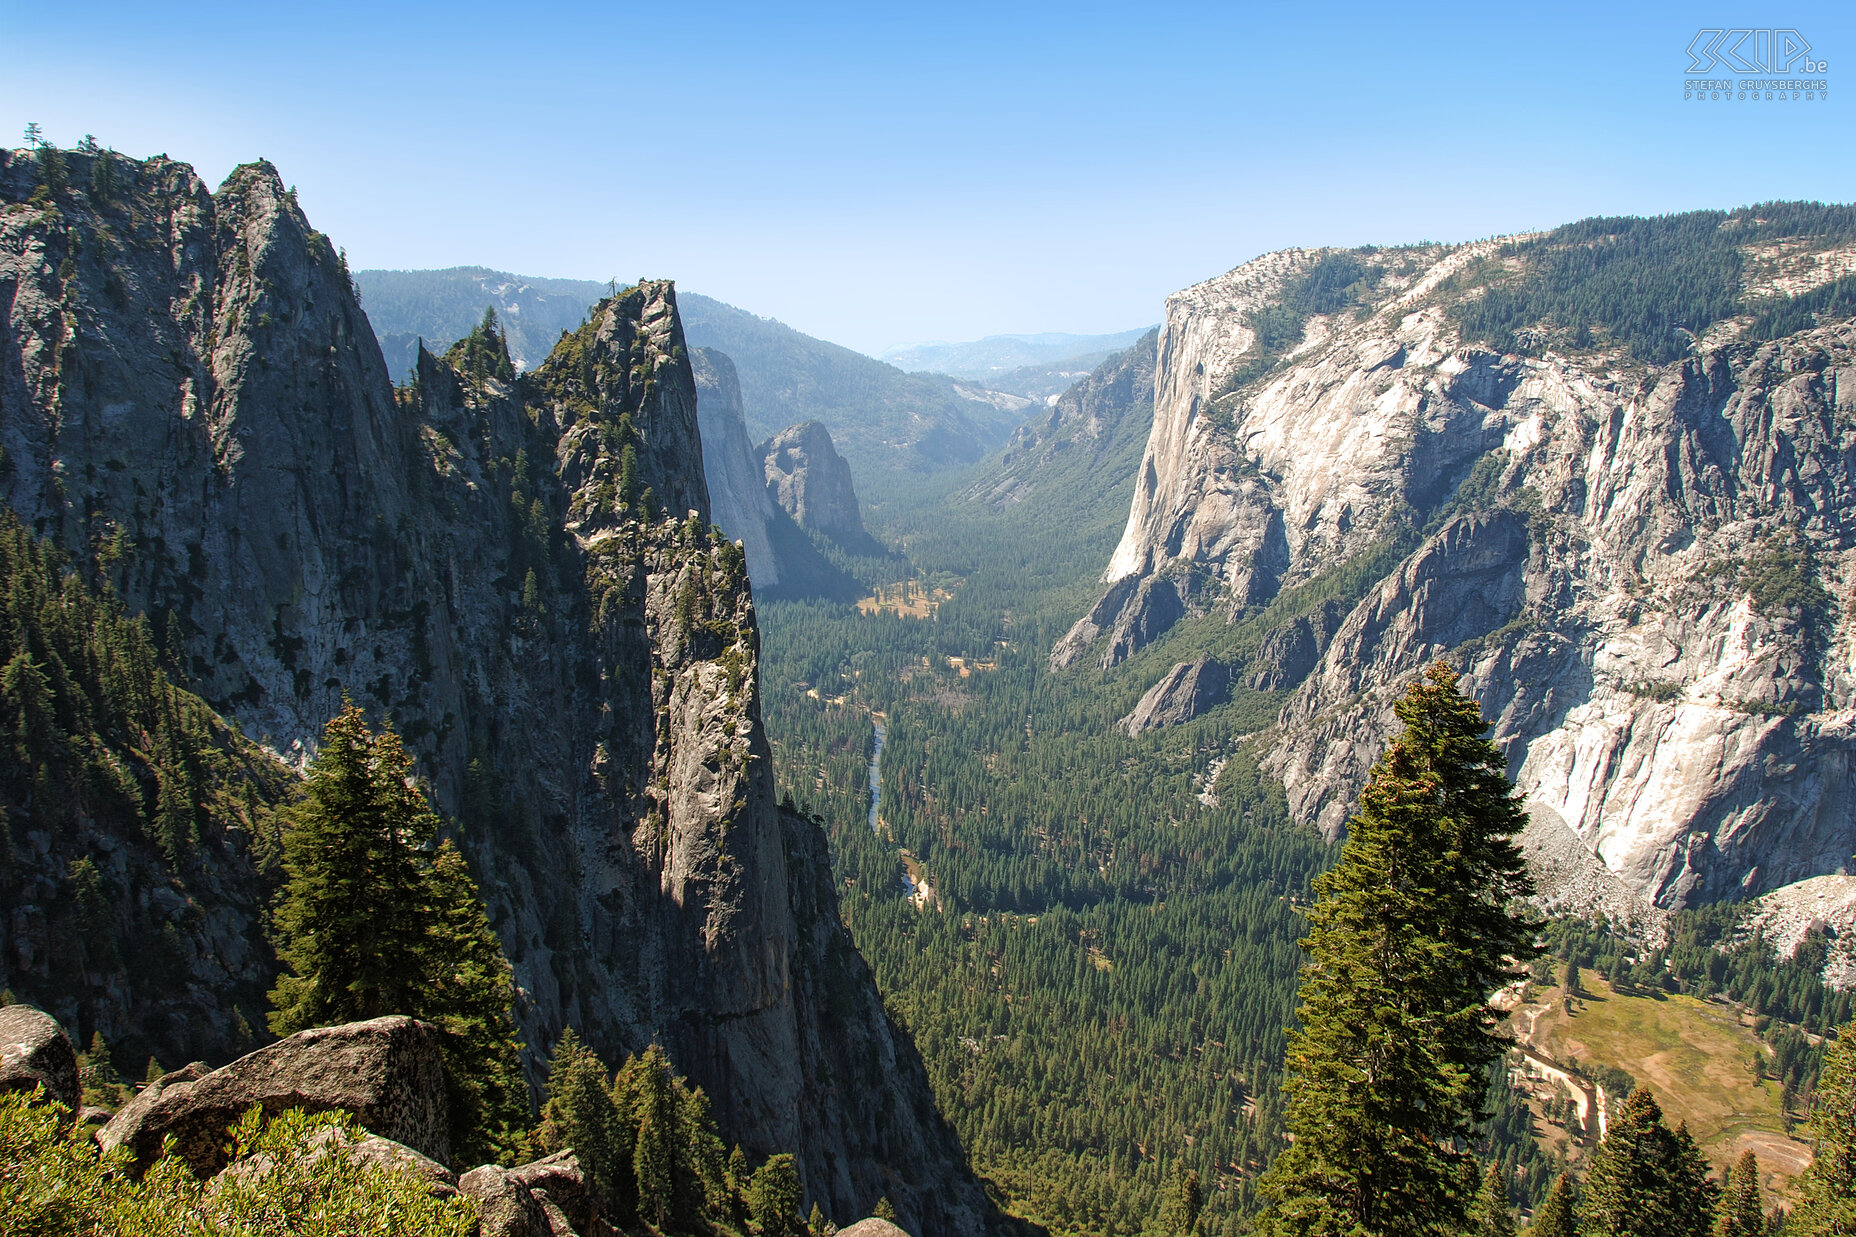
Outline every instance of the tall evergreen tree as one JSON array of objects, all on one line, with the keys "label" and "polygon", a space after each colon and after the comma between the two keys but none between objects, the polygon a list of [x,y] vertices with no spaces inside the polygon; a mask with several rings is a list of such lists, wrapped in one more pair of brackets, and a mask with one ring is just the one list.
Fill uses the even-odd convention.
[{"label": "tall evergreen tree", "polygon": [[426,877],[422,914],[425,932],[421,988],[417,1001],[418,1014],[445,1030],[454,1067],[449,1073],[453,1125],[461,1161],[475,1163],[493,1158],[498,1148],[513,1146],[528,1125],[530,1116],[527,1087],[521,1072],[517,1032],[509,1011],[514,985],[512,970],[490,925],[477,886],[459,849],[448,839],[438,846]]},{"label": "tall evergreen tree", "polygon": [[461,1157],[488,1159],[518,1138],[530,1115],[510,1009],[513,978],[462,855],[448,842],[432,848],[438,821],[412,778],[413,761],[390,726],[375,732],[351,702],[325,729],[322,748],[308,770],[303,801],[289,810],[283,841],[286,881],[274,918],[278,954],[286,969],[271,992],[270,1028],[277,1033],[401,1013],[434,1022],[443,1034],[454,1142]]},{"label": "tall evergreen tree", "polygon": [[1580,1237],[1707,1237],[1720,1187],[1707,1176],[1707,1166],[1684,1123],[1671,1132],[1649,1086],[1639,1086],[1612,1118],[1587,1178],[1579,1210]]},{"label": "tall evergreen tree", "polygon": [[271,1030],[281,1036],[307,1028],[414,1011],[425,932],[420,911],[425,889],[418,855],[433,837],[438,822],[411,781],[412,761],[391,729],[374,734],[359,707],[349,703],[325,728],[321,749],[308,768],[303,802],[289,809],[283,840],[286,883],[275,917],[278,956],[287,968],[272,991]]},{"label": "tall evergreen tree", "polygon": [[1525,819],[1477,705],[1457,692],[1457,674],[1438,663],[1394,707],[1405,728],[1374,767],[1338,864],[1317,882],[1300,997],[1300,1028],[1291,1035],[1284,1088],[1294,1140],[1266,1174],[1260,1189],[1273,1202],[1264,1222],[1280,1234],[1313,1237],[1347,1233],[1410,1237],[1462,1231],[1473,1187],[1462,1149],[1481,1118],[1488,1069],[1509,1043],[1487,998],[1510,975],[1513,958],[1532,954],[1530,924],[1513,906],[1532,889],[1515,837]]},{"label": "tall evergreen tree", "polygon": [[715,1129],[711,1108],[707,1095],[699,1086],[681,1095],[679,1121],[688,1187],[677,1190],[679,1218],[687,1223],[690,1215],[727,1215],[730,1199],[726,1178],[727,1151]]},{"label": "tall evergreen tree", "polygon": [[1555,1180],[1545,1200],[1535,1213],[1527,1232],[1529,1237],[1575,1237],[1577,1221],[1570,1173],[1562,1172]]},{"label": "tall evergreen tree", "polygon": [[1747,1150],[1729,1171],[1727,1185],[1719,1217],[1715,1226],[1715,1237],[1765,1237],[1766,1219],[1761,1200],[1759,1163],[1755,1152]]},{"label": "tall evergreen tree", "polygon": [[1507,1179],[1500,1162],[1490,1163],[1483,1176],[1481,1188],[1471,1209],[1472,1232],[1478,1237],[1515,1237],[1516,1227],[1509,1200]]},{"label": "tall evergreen tree", "polygon": [[668,1065],[660,1048],[653,1043],[641,1057],[642,1068],[637,1075],[636,1106],[636,1132],[633,1162],[640,1216],[661,1230],[672,1213],[677,1133],[676,1106],[672,1095]]},{"label": "tall evergreen tree", "polygon": [[1798,1202],[1786,1224],[1787,1237],[1849,1237],[1856,1232],[1856,1023],[1845,1026],[1824,1057],[1812,1103],[1811,1131],[1815,1139],[1815,1157],[1794,1189]]},{"label": "tall evergreen tree", "polygon": [[779,1153],[771,1156],[754,1174],[750,1183],[748,1199],[750,1212],[764,1237],[797,1237],[804,1227],[800,1209],[803,1193],[793,1155],[786,1153]]},{"label": "tall evergreen tree", "polygon": [[1204,1196],[1200,1177],[1195,1170],[1187,1170],[1178,1180],[1174,1194],[1174,1217],[1176,1231],[1185,1237],[1189,1237],[1195,1231],[1203,1208]]},{"label": "tall evergreen tree", "polygon": [[554,1048],[548,1080],[548,1098],[543,1108],[540,1137],[544,1148],[551,1152],[574,1149],[609,1215],[631,1213],[631,1181],[620,1182],[621,1153],[616,1143],[621,1121],[610,1091],[604,1065],[569,1026]]}]

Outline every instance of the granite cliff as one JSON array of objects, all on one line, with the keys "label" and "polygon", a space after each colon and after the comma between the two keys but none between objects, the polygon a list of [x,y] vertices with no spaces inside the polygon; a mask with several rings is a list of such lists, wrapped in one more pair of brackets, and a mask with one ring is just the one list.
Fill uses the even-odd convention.
[{"label": "granite cliff", "polygon": [[[1464,671],[1525,794],[1549,898],[1631,914],[1768,890],[1845,868],[1856,845],[1851,621],[1845,600],[1856,568],[1856,335],[1845,290],[1856,246],[1847,208],[1780,207],[1654,220],[1597,220],[1549,234],[1469,245],[1273,253],[1169,298],[1158,345],[1153,424],[1123,536],[1105,572],[1102,598],[1051,651],[1054,667],[1151,665],[1179,632],[1232,659],[1233,688],[1274,699],[1275,725],[1246,741],[1301,818],[1334,835],[1394,724],[1389,703],[1423,665],[1442,657]],[[1162,675],[1130,726],[1170,723],[1215,706],[1197,655]],[[1684,314],[1683,261],[1705,253],[1713,311]],[[1232,623],[1232,649],[1205,633]]]},{"label": "granite cliff", "polygon": [[849,466],[836,450],[828,430],[820,422],[810,421],[787,427],[759,446],[766,496],[801,529],[823,537],[847,553],[859,555],[882,555],[883,547],[865,530]]},{"label": "granite cliff", "polygon": [[[846,597],[857,595],[857,583],[831,563],[783,507],[773,499],[766,484],[761,454],[749,441],[736,369],[724,352],[700,347],[691,350],[692,369],[697,388],[705,474],[710,486],[711,516],[724,535],[742,542],[750,578],[757,596]],[[849,497],[855,514],[855,493]]]},{"label": "granite cliff", "polygon": [[[847,1220],[887,1193],[918,1233],[984,1230],[993,1214],[932,1102],[918,1057],[886,1020],[868,970],[836,918],[835,886],[818,826],[776,803],[759,700],[757,627],[743,552],[713,532],[698,424],[698,391],[671,284],[645,283],[608,296],[528,374],[518,374],[499,335],[477,331],[440,357],[417,348],[412,382],[395,389],[335,246],[311,227],[269,164],[242,165],[212,192],[183,163],[68,153],[53,167],[23,151],[0,161],[0,426],[6,503],[89,581],[144,615],[182,683],[279,761],[301,762],[345,694],[401,729],[441,807],[455,819],[522,989],[518,1017],[529,1043],[543,1049],[572,1024],[610,1059],[656,1039],[713,1098],[718,1125],[752,1152],[797,1151],[810,1195]],[[221,1057],[262,1012],[211,990],[215,939],[257,940],[264,879],[221,820],[208,819],[196,858],[133,876],[198,985],[199,1025],[145,1029],[119,978],[101,974],[54,1010],[82,1030],[167,1044],[163,1051]],[[7,915],[0,979],[27,998],[50,979],[17,932],[23,906]],[[44,850],[108,849],[110,821],[94,820]],[[106,896],[131,892],[106,872]]]}]

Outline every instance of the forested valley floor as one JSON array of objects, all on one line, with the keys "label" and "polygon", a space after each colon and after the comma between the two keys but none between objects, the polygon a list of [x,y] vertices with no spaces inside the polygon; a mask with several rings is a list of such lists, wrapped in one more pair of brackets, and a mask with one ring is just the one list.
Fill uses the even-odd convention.
[{"label": "forested valley floor", "polygon": [[[1059,461],[1026,500],[999,511],[962,498],[960,478],[895,484],[866,509],[871,524],[900,554],[888,564],[864,564],[867,583],[930,605],[849,607],[815,602],[764,601],[764,690],[778,786],[828,827],[846,917],[894,1015],[917,1039],[939,1099],[973,1160],[1010,1211],[1065,1235],[1172,1231],[1181,1178],[1194,1171],[1205,1184],[1204,1232],[1236,1234],[1257,1203],[1253,1182],[1283,1144],[1280,1061],[1293,1011],[1309,887],[1339,851],[1290,819],[1280,791],[1243,755],[1240,739],[1271,724],[1282,697],[1239,688],[1231,705],[1184,725],[1131,737],[1116,727],[1147,685],[1207,637],[1228,645],[1333,598],[1351,605],[1365,571],[1317,581],[1212,636],[1187,626],[1115,671],[1048,669],[1049,648],[1090,603],[1119,530],[1144,434],[1132,434],[1112,459]],[[1840,1022],[1849,1002],[1826,991],[1806,958],[1775,969],[1762,942],[1734,945],[1732,907],[1681,916],[1670,946],[1650,951],[1606,924],[1552,924],[1536,981],[1550,985],[1568,964],[1594,968],[1631,992],[1725,993],[1760,1013],[1788,1114],[1803,1113],[1821,1052],[1808,1035]],[[1593,1135],[1567,1137],[1565,1107],[1528,1102],[1502,1065],[1491,1082],[1482,1152],[1509,1167],[1515,1205],[1538,1207],[1561,1168],[1585,1162]],[[869,760],[876,715],[885,723],[880,820],[870,828]]]}]

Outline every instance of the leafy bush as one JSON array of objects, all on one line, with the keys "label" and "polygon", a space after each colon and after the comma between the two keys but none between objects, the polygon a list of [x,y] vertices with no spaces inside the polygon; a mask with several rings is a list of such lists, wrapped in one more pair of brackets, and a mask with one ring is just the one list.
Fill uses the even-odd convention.
[{"label": "leafy bush", "polygon": [[1581,1063],[1580,1070],[1595,1083],[1603,1088],[1614,1101],[1627,1098],[1635,1087],[1635,1079],[1629,1072],[1617,1067],[1600,1063]]},{"label": "leafy bush", "polygon": [[361,1162],[340,1152],[363,1137],[346,1114],[288,1111],[266,1121],[255,1105],[232,1131],[233,1158],[226,1172],[208,1182],[198,1181],[179,1156],[164,1156],[136,1182],[127,1171],[125,1152],[101,1155],[81,1127],[61,1128],[61,1109],[18,1092],[0,1095],[0,1237],[102,1237],[106,1234],[136,1234],[140,1237],[369,1237],[386,1234],[417,1234],[421,1237],[472,1237],[477,1227],[474,1203],[464,1195],[439,1200],[412,1170]]}]

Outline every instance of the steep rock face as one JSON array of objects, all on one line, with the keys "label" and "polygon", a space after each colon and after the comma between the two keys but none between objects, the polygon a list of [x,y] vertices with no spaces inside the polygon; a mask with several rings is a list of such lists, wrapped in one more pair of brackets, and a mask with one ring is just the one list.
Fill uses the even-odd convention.
[{"label": "steep rock face", "polygon": [[857,584],[829,561],[769,493],[760,456],[749,440],[736,370],[727,355],[708,347],[691,350],[692,368],[698,391],[705,474],[710,488],[712,518],[725,534],[742,542],[753,587],[759,596],[856,596]]},{"label": "steep rock face", "polygon": [[1377,254],[1382,277],[1343,311],[1307,315],[1298,341],[1256,367],[1258,315],[1325,255],[1301,250],[1272,255],[1171,298],[1160,339],[1154,427],[1103,599],[1052,652],[1059,667],[1095,653],[1104,665],[1168,629],[1153,590],[1196,576],[1235,614],[1391,554],[1397,565],[1366,591],[1327,641],[1312,630],[1251,663],[1257,689],[1289,691],[1279,727],[1259,741],[1297,816],[1335,833],[1394,725],[1389,705],[1423,663],[1443,657],[1467,673],[1531,807],[1535,849],[1553,854],[1563,892],[1624,911],[1758,892],[1843,867],[1856,847],[1849,622],[1832,607],[1852,568],[1852,451],[1856,445],[1856,326],[1828,323],[1771,343],[1743,343],[1733,320],[1709,332],[1687,360],[1647,366],[1614,346],[1574,355],[1507,356],[1463,341],[1450,305],[1512,260],[1496,243]]},{"label": "steep rock face", "polygon": [[760,446],[767,495],[804,530],[821,534],[852,553],[881,553],[881,549],[864,529],[848,463],[835,450],[830,434],[820,422],[810,421],[787,427]]},{"label": "steep rock face", "polygon": [[767,494],[762,468],[748,435],[741,402],[739,381],[732,361],[724,353],[708,348],[696,348],[691,351],[692,371],[697,386],[699,420],[702,434],[704,471],[711,491],[711,517],[726,535],[742,541],[754,590],[763,594],[782,579],[767,530],[779,509]]},{"label": "steep rock face", "polygon": [[[828,896],[795,903],[796,863],[823,864],[776,807],[758,695],[758,636],[743,554],[710,533],[694,381],[670,284],[648,283],[610,296],[528,376],[479,362],[502,342],[467,339],[443,359],[419,352],[412,385],[395,391],[332,244],[311,229],[269,165],[242,166],[213,194],[179,163],[70,156],[68,186],[35,205],[36,165],[16,152],[0,170],[0,288],[7,289],[0,424],[6,501],[89,570],[104,573],[177,652],[192,687],[276,751],[306,757],[345,693],[399,726],[444,810],[455,815],[522,991],[517,1014],[529,1044],[545,1047],[571,1024],[609,1059],[657,1040],[712,1097],[721,1129],[756,1154],[797,1150],[812,1195],[845,1219],[870,1207],[864,1184],[906,1171],[893,1199],[934,1233],[984,1229],[992,1212],[954,1145],[915,1128],[929,1094],[908,1044],[893,1037]],[[888,1040],[903,1060],[879,1109],[834,1056]],[[114,192],[96,191],[95,159],[112,160]],[[257,906],[200,906],[201,914],[252,917]],[[121,558],[99,559],[96,548],[117,531]]]},{"label": "steep rock face", "polygon": [[1202,657],[1191,663],[1181,663],[1146,692],[1133,711],[1116,724],[1134,736],[1147,730],[1182,724],[1204,714],[1228,699],[1231,680],[1229,668],[1215,659]]}]

